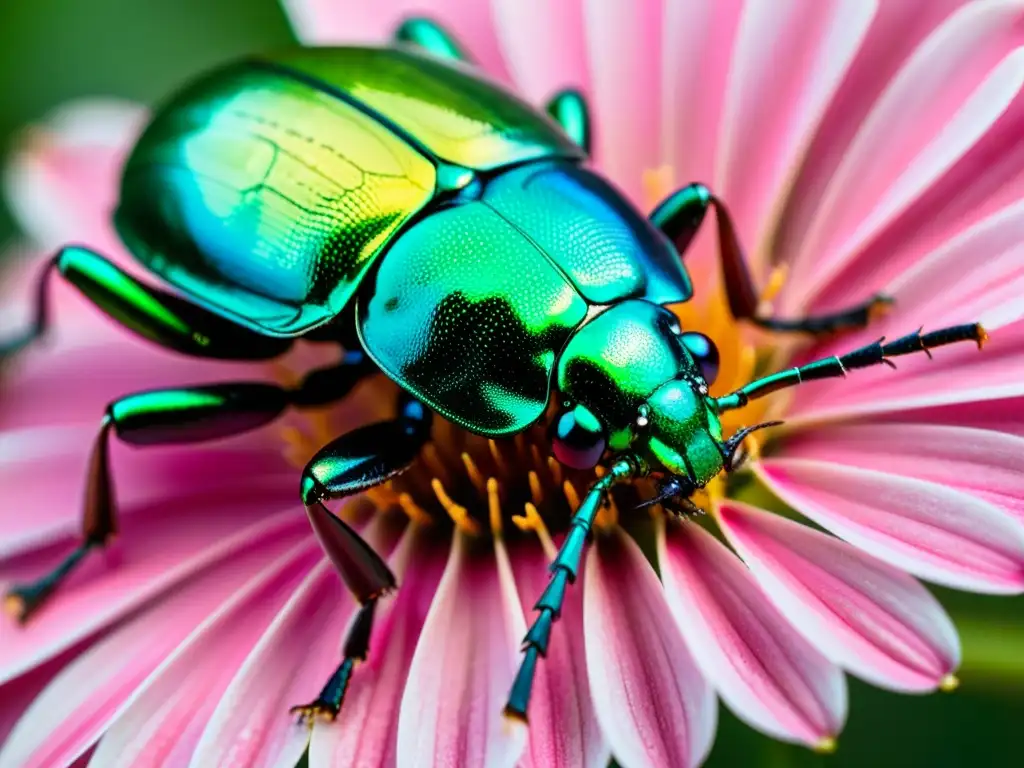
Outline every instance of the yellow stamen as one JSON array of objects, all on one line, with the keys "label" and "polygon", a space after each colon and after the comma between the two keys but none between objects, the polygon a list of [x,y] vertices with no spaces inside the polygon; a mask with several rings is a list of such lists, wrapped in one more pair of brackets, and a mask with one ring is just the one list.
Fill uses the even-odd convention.
[{"label": "yellow stamen", "polygon": [[502,528],[501,515],[501,502],[499,492],[499,482],[492,477],[487,479],[486,488],[488,503],[490,525],[493,535],[498,539],[501,535]]},{"label": "yellow stamen", "polygon": [[436,445],[432,441],[423,447],[422,454],[422,458],[430,474],[441,479],[444,482],[451,482],[451,478],[448,470],[444,463],[440,459]]},{"label": "yellow stamen", "polygon": [[372,503],[377,510],[382,511],[391,508],[400,502],[400,497],[395,494],[393,490],[386,485],[381,485],[366,489],[364,493],[366,498]]},{"label": "yellow stamen", "polygon": [[775,267],[769,277],[768,284],[762,292],[760,299],[763,302],[770,302],[774,300],[784,285],[789,273],[788,265],[783,264]]},{"label": "yellow stamen", "polygon": [[492,457],[500,474],[504,475],[508,475],[508,466],[497,443],[493,439],[488,439],[488,446]]},{"label": "yellow stamen", "polygon": [[525,514],[512,517],[513,523],[522,531],[532,531],[536,533],[549,560],[553,560],[557,554],[557,549],[543,520],[536,507],[530,501],[524,504]]},{"label": "yellow stamen", "polygon": [[469,515],[467,508],[453,501],[447,493],[440,479],[435,477],[431,481],[431,487],[437,499],[458,528],[466,533],[475,535],[479,533],[479,525]]},{"label": "yellow stamen", "polygon": [[674,191],[674,168],[667,163],[656,168],[645,170],[642,174],[642,195],[645,209],[652,209]]},{"label": "yellow stamen", "polygon": [[541,505],[543,502],[543,492],[539,478],[536,472],[531,469],[528,474],[528,481],[531,493],[531,499],[535,505]]},{"label": "yellow stamen", "polygon": [[580,497],[574,485],[567,479],[563,484],[563,492],[570,508],[574,514],[579,507],[581,502]]},{"label": "yellow stamen", "polygon": [[561,466],[557,460],[553,456],[549,456],[547,460],[547,464],[553,483],[556,487],[562,485],[563,478]]},{"label": "yellow stamen", "polygon": [[480,496],[483,498],[488,491],[483,477],[475,462],[470,454],[466,452],[461,452],[461,459],[465,468],[467,475]]},{"label": "yellow stamen", "polygon": [[403,492],[398,497],[398,505],[413,523],[428,524],[431,520],[431,516],[417,504],[411,495]]},{"label": "yellow stamen", "polygon": [[939,684],[939,689],[943,692],[950,693],[956,690],[960,684],[958,677],[951,673],[949,673],[943,677]]}]

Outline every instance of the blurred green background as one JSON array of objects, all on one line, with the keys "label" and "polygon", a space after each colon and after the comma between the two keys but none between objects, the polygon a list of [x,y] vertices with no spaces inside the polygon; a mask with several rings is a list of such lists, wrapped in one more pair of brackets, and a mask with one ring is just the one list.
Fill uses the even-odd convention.
[{"label": "blurred green background", "polygon": [[[274,0],[0,0],[0,149],[6,152],[19,126],[43,118],[50,109],[68,99],[92,95],[111,95],[149,102],[200,69],[243,52],[285,44],[292,39],[288,23]],[[1019,738],[1024,731],[1024,598],[979,597],[937,590],[962,631],[965,658],[958,692],[920,697],[897,696],[851,681],[851,714],[835,755],[824,757],[761,737],[724,711],[710,766],[754,765],[781,768],[792,766],[989,766],[1019,763]],[[0,244],[16,235],[5,207],[0,207]]]}]

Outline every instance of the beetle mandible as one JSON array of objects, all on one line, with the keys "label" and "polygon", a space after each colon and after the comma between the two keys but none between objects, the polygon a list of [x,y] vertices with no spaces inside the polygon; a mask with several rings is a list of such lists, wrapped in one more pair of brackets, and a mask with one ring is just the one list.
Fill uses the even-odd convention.
[{"label": "beetle mandible", "polygon": [[48,264],[41,277],[35,323],[0,350],[7,357],[47,331],[46,277],[57,273],[114,320],[152,342],[190,356],[258,362],[282,355],[298,338],[339,343],[345,351],[338,365],[311,372],[294,388],[259,382],[221,383],[131,394],[111,402],[103,417],[90,460],[81,545],[50,573],[10,591],[8,600],[24,621],[89,551],[104,545],[116,530],[114,490],[107,452],[110,437],[135,445],[188,443],[240,433],[270,422],[290,407],[321,405],[340,399],[362,378],[380,370],[402,388],[395,418],[345,433],[316,453],[301,475],[301,496],[318,539],[362,607],[349,628],[343,660],[315,701],[294,710],[305,716],[336,716],[356,661],[366,657],[376,600],[397,584],[384,561],[323,503],[381,483],[409,466],[429,439],[434,411],[477,435],[513,435],[548,417],[551,397],[558,401],[550,426],[553,455],[576,469],[607,468],[576,510],[523,644],[524,655],[505,713],[525,719],[534,673],[579,565],[591,525],[608,489],[633,477],[653,476],[660,490],[653,500],[682,514],[693,508],[689,496],[721,472],[733,470],[743,438],[764,423],[724,437],[718,415],[776,390],[955,342],[986,339],[977,323],[917,333],[766,376],[720,398],[708,394],[718,363],[713,340],[681,327],[666,305],[691,299],[693,290],[681,257],[710,208],[715,208],[723,282],[733,316],[779,332],[829,333],[862,326],[889,300],[879,295],[845,311],[794,320],[765,316],[726,207],[703,185],[694,183],[675,192],[646,217],[607,181],[585,166],[590,142],[588,111],[581,93],[563,90],[540,112],[476,72],[453,37],[427,19],[409,19],[387,48],[312,48],[247,59],[221,68],[191,83],[157,111],[126,162],[114,225],[131,254],[175,292],[144,284],[87,247],[65,246]]}]

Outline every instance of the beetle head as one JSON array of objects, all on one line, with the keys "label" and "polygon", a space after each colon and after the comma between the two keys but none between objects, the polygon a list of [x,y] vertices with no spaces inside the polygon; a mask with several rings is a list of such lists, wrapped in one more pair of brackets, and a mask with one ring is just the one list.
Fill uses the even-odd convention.
[{"label": "beetle head", "polygon": [[652,472],[685,477],[700,487],[728,465],[735,447],[723,440],[714,399],[708,396],[708,384],[717,372],[717,352],[712,341],[701,334],[682,332],[674,315],[662,307],[644,301],[632,300],[613,305],[584,325],[569,340],[558,361],[558,383],[562,406],[552,423],[553,451],[561,463],[581,469],[595,466],[605,452],[635,455]]}]

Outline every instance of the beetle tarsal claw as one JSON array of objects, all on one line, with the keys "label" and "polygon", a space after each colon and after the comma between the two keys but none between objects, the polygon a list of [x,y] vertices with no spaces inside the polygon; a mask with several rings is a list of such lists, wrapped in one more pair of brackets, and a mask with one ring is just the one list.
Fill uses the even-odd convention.
[{"label": "beetle tarsal claw", "polygon": [[297,716],[298,724],[307,724],[311,726],[318,718],[328,722],[333,722],[336,718],[339,710],[331,704],[320,699],[318,699],[308,704],[294,706],[289,709],[289,713]]}]

